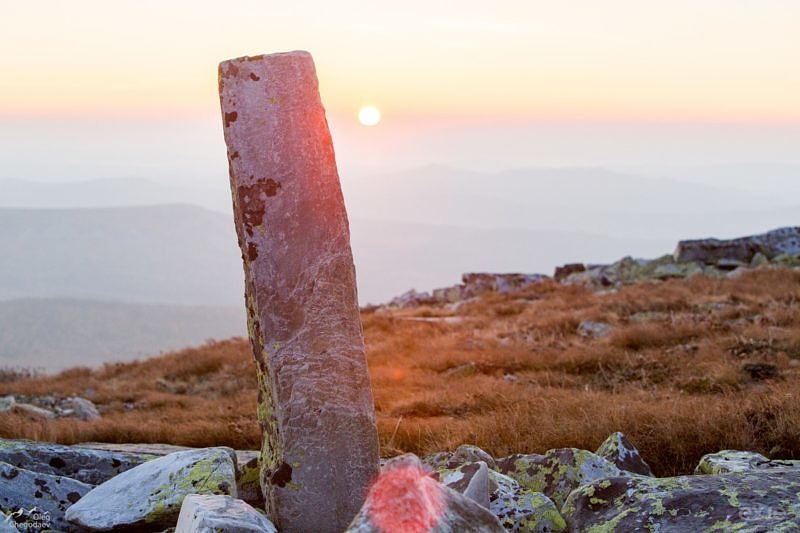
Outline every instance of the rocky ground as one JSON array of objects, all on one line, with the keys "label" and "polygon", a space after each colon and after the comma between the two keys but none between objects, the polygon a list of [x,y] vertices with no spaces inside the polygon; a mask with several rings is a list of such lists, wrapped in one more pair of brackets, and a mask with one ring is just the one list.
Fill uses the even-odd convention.
[{"label": "rocky ground", "polygon": [[[391,457],[350,529],[354,531],[567,531],[799,531],[800,386],[800,228],[788,229],[734,241],[686,241],[672,255],[649,261],[626,258],[610,265],[564,265],[552,277],[534,274],[467,274],[461,284],[426,294],[410,292],[385,305],[362,311],[383,456]],[[74,446],[0,440],[0,509],[34,529],[45,517],[56,530],[208,530],[269,531],[258,484],[258,453],[231,449],[257,449],[261,443],[255,417],[255,373],[245,340],[230,340],[139,362],[69,370],[56,376],[37,376],[11,370],[0,372],[0,437],[56,441]]]},{"label": "rocky ground", "polygon": [[[462,445],[452,452],[440,452],[421,458],[410,453],[384,461],[382,472],[347,531],[367,533],[407,533],[427,531],[522,532],[603,531],[796,531],[800,528],[800,461],[770,460],[758,453],[726,450],[702,457],[693,475],[655,478],[648,464],[623,434],[615,432],[594,452],[573,448],[552,449],[543,454],[517,454],[497,459],[476,446]],[[276,530],[265,514],[258,486],[258,453],[224,448],[179,449],[165,446],[107,445],[86,444],[70,446],[15,440],[0,440],[0,507],[7,516],[0,530],[106,531],[111,530],[265,532]]]}]

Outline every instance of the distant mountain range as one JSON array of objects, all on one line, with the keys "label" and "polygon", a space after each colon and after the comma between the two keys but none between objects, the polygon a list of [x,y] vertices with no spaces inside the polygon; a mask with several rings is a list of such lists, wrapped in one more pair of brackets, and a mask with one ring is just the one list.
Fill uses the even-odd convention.
[{"label": "distant mountain range", "polygon": [[0,301],[0,366],[35,368],[53,370],[82,365],[91,366],[110,361],[123,361],[202,343],[210,339],[221,339],[247,335],[243,307],[169,306],[130,304],[64,299],[25,299],[21,300]]},{"label": "distant mountain range", "polygon": [[[235,335],[244,331],[242,266],[230,211],[230,196],[223,178],[218,189],[164,186],[147,180],[125,179],[59,184],[0,179],[0,366],[4,360],[59,360],[57,352],[77,357],[71,364],[127,357],[198,342],[207,337]],[[409,289],[427,290],[456,283],[464,271],[551,273],[556,265],[574,261],[604,263],[626,256],[652,257],[671,252],[678,240],[686,238],[741,236],[800,223],[800,206],[795,195],[773,196],[669,180],[656,180],[599,169],[529,169],[495,173],[476,173],[441,167],[428,167],[408,172],[342,180],[350,221],[361,304],[384,302]],[[141,322],[148,317],[157,318],[157,324]],[[76,322],[64,325],[67,314]]]}]

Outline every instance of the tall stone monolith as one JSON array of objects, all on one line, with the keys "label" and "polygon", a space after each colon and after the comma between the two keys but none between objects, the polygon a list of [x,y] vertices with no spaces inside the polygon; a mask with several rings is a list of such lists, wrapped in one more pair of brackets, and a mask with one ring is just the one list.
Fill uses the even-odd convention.
[{"label": "tall stone monolith", "polygon": [[347,217],[339,181],[332,142],[320,97],[314,64],[309,52],[294,52],[233,59],[219,64],[219,87],[225,140],[227,145],[236,227],[244,264],[250,342],[256,359],[259,385],[258,419],[263,432],[261,482],[269,515],[282,532],[342,532],[359,510],[379,468],[378,441],[371,387],[367,370]]}]

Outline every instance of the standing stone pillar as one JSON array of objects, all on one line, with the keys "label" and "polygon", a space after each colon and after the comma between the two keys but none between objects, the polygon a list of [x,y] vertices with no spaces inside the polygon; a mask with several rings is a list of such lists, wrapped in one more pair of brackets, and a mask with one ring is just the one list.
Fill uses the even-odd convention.
[{"label": "standing stone pillar", "polygon": [[269,514],[280,530],[288,532],[342,532],[358,511],[379,468],[378,439],[357,298],[354,266],[349,239],[349,226],[339,182],[332,143],[319,93],[313,60],[306,51],[232,59],[219,64],[219,89],[237,233],[244,263],[249,335],[257,365],[259,389],[258,419],[263,431],[261,481]]}]

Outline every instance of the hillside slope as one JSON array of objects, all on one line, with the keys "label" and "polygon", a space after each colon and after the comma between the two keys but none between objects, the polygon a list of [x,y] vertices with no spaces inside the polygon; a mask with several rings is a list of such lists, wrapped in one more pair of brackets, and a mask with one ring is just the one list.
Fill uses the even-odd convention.
[{"label": "hillside slope", "polygon": [[[362,314],[383,455],[412,451],[420,454],[449,449],[466,442],[477,444],[496,456],[570,446],[594,450],[611,432],[622,431],[631,438],[658,475],[689,473],[703,454],[724,449],[750,449],[778,458],[800,458],[800,270],[764,266],[731,278],[695,277],[629,285],[610,292],[546,281],[509,294],[488,293],[459,305],[437,305],[401,310],[366,311]],[[261,444],[257,425],[255,369],[246,340],[223,341],[137,362],[110,364],[98,370],[76,368],[51,377],[24,379],[8,374],[0,385],[0,395],[82,395],[94,400],[104,417],[96,423],[67,419],[33,422],[14,414],[0,413],[0,436],[62,441],[159,442],[199,446],[222,445],[255,449]]]}]

